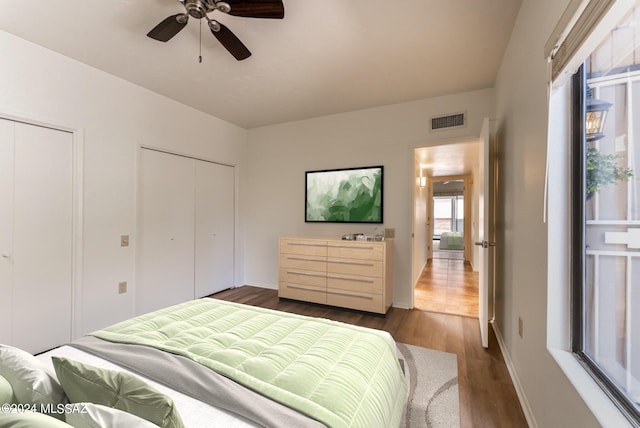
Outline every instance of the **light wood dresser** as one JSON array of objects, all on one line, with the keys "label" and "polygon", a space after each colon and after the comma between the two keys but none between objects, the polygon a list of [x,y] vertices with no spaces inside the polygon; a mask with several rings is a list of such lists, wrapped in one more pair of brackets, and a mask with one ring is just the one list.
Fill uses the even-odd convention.
[{"label": "light wood dresser", "polygon": [[387,312],[392,303],[393,283],[393,240],[377,241],[348,241],[335,238],[302,236],[279,238],[279,297],[318,303],[384,314]]}]

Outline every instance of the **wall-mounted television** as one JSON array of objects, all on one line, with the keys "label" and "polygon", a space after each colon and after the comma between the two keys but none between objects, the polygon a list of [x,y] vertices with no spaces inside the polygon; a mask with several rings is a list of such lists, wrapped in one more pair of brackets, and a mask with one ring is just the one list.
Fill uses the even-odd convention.
[{"label": "wall-mounted television", "polygon": [[364,167],[311,171],[306,171],[305,212],[305,222],[361,223],[383,223],[383,166]]}]

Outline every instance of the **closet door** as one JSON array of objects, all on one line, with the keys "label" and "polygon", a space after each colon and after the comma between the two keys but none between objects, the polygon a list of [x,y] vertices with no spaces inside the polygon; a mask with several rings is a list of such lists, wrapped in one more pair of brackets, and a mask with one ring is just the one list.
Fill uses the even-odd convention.
[{"label": "closet door", "polygon": [[11,331],[12,319],[11,301],[12,297],[12,268],[10,256],[13,250],[13,175],[13,146],[14,139],[13,122],[0,119],[0,343],[12,343],[12,337]]},{"label": "closet door", "polygon": [[135,293],[136,314],[140,314],[189,300],[194,298],[194,278],[195,180],[193,159],[168,154],[141,148],[139,199],[138,277]]},{"label": "closet door", "polygon": [[230,288],[234,285],[234,179],[235,172],[233,167],[202,161],[195,161],[196,181],[196,229],[195,298],[203,297],[225,289]]},{"label": "closet door", "polygon": [[[8,298],[10,309],[10,339],[8,343],[31,352],[43,351],[70,341],[71,337],[73,229],[72,220],[72,135],[67,132],[15,122],[3,121],[1,134],[3,182],[1,193],[3,209],[0,215],[3,225],[1,240],[3,288],[10,287]],[[12,193],[12,199],[6,199],[7,195]],[[9,226],[11,236],[6,235]],[[8,334],[5,327],[2,334]]]}]

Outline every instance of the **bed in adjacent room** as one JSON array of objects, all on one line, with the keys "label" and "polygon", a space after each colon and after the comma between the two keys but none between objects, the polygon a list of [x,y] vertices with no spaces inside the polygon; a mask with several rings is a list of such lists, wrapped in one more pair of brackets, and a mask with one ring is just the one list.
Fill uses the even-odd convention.
[{"label": "bed in adjacent room", "polygon": [[442,232],[440,236],[440,241],[439,250],[464,250],[464,243],[463,234],[460,232],[455,232]]},{"label": "bed in adjacent room", "polygon": [[145,391],[148,386],[161,395],[155,402],[169,396],[170,407],[153,413],[162,415],[159,425],[168,427],[249,426],[282,427],[387,427],[398,426],[403,412],[407,385],[399,363],[395,343],[388,333],[324,319],[313,318],[213,299],[205,298],[184,303],[136,317],[91,334],[72,343],[42,354],[37,357],[50,373],[54,371],[71,402],[90,402],[94,395],[101,395],[103,390],[134,390],[133,397],[96,398],[100,405],[138,412],[136,391]]}]

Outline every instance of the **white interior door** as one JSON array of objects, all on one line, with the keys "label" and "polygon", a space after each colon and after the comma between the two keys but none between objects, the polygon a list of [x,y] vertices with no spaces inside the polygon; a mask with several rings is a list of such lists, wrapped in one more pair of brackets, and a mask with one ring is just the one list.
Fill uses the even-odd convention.
[{"label": "white interior door", "polygon": [[485,348],[488,347],[489,326],[489,309],[493,286],[493,260],[495,243],[494,238],[492,205],[493,201],[492,188],[493,190],[492,155],[493,122],[485,117],[481,132],[481,143],[479,167],[479,176],[482,182],[478,184],[480,190],[478,204],[479,202],[478,234],[479,240],[474,244],[482,247],[478,253],[479,281],[478,317],[482,344]]},{"label": "white interior door", "polygon": [[4,324],[0,330],[0,340],[31,352],[40,352],[71,341],[73,245],[73,189],[72,185],[73,137],[71,133],[53,129],[0,119],[0,287],[2,291],[2,320]]},{"label": "white interior door", "polygon": [[193,159],[141,148],[140,155],[139,215],[138,276],[135,292],[135,306],[137,315],[189,300],[194,298],[194,281],[195,179]]},{"label": "white interior door", "polygon": [[203,297],[230,288],[234,285],[234,178],[235,172],[233,167],[202,161],[194,161],[196,178],[196,206],[195,213],[196,217],[195,250],[195,298]]},{"label": "white interior door", "polygon": [[0,343],[12,343],[12,312],[11,308],[13,275],[10,257],[13,251],[13,179],[14,123],[7,120],[0,119],[0,297],[0,333]]},{"label": "white interior door", "polygon": [[43,351],[70,341],[71,335],[73,236],[72,158],[73,137],[71,133],[17,122],[15,128],[14,169],[14,231],[12,260],[14,281],[13,300],[13,341],[16,346],[31,352]]}]

